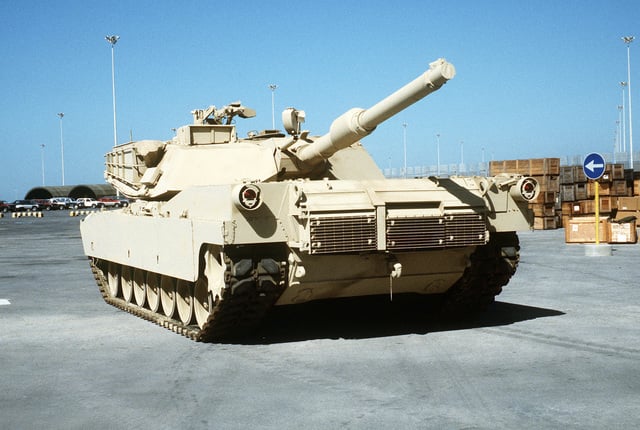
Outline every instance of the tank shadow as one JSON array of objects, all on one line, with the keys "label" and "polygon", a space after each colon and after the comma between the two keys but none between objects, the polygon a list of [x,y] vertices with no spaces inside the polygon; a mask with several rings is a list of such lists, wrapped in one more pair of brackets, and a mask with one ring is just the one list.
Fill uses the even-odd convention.
[{"label": "tank shadow", "polygon": [[437,303],[427,298],[405,297],[394,298],[391,303],[388,296],[350,299],[327,300],[292,306],[283,306],[274,308],[254,335],[240,343],[249,344],[265,344],[282,343],[318,339],[361,339],[413,334],[425,334],[436,332],[508,325],[518,322],[540,318],[564,315],[561,311],[498,301],[489,306],[486,311],[472,318],[452,321],[437,316]]}]

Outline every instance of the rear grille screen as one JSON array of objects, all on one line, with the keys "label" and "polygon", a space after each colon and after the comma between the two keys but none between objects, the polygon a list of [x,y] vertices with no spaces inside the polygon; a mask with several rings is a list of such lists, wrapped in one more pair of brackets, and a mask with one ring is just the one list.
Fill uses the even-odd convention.
[{"label": "rear grille screen", "polygon": [[[486,241],[486,223],[483,215],[473,213],[471,214],[452,214],[436,217],[395,217],[386,219],[386,249],[392,251],[406,251],[422,249],[484,245]],[[354,215],[324,215],[310,214],[309,219],[310,246],[309,253],[314,254],[323,254],[376,251],[377,247],[376,217],[374,213],[363,213]]]},{"label": "rear grille screen", "polygon": [[372,213],[352,216],[324,216],[320,217],[314,216],[310,216],[310,254],[316,254],[349,252],[372,251],[377,249],[376,238],[376,230],[375,215]]},{"label": "rear grille screen", "polygon": [[484,218],[478,214],[457,214],[434,218],[388,218],[386,224],[387,250],[408,250],[426,248],[442,248],[463,246],[484,245],[486,238],[486,228]]}]

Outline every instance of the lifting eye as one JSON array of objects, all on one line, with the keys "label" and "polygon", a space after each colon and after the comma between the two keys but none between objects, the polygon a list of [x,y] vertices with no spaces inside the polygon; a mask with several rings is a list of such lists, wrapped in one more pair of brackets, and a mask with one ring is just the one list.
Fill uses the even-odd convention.
[{"label": "lifting eye", "polygon": [[258,208],[262,204],[261,197],[261,191],[259,187],[253,184],[243,184],[235,187],[233,193],[233,198],[234,204],[238,207],[242,209],[249,210],[254,210]]}]

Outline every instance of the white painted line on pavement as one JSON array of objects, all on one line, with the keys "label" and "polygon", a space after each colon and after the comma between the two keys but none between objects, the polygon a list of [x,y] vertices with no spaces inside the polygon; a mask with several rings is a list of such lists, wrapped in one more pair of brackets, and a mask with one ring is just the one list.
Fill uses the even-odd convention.
[{"label": "white painted line on pavement", "polygon": [[8,299],[0,299],[0,306],[5,305],[9,305],[11,304]]}]

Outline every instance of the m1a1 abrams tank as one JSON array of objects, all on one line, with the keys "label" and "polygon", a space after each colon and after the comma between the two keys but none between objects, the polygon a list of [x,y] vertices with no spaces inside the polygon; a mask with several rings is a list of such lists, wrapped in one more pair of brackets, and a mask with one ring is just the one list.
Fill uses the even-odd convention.
[{"label": "m1a1 abrams tank", "polygon": [[305,112],[289,108],[282,114],[286,134],[272,129],[238,138],[233,119],[254,117],[255,112],[239,103],[193,111],[194,123],[178,129],[172,141],[135,141],[118,146],[106,155],[106,180],[133,201],[127,209],[90,214],[81,223],[83,245],[103,296],[108,303],[195,340],[228,341],[251,333],[272,306],[295,304],[321,299],[388,294],[440,294],[443,310],[464,315],[490,303],[514,273],[520,257],[517,231],[531,229],[532,217],[526,205],[539,191],[535,179],[519,176],[386,179],[359,142],[385,120],[438,89],[456,74],[453,66],[440,58],[422,75],[367,110],[354,108],[334,120],[328,133],[318,137],[302,129]]}]

